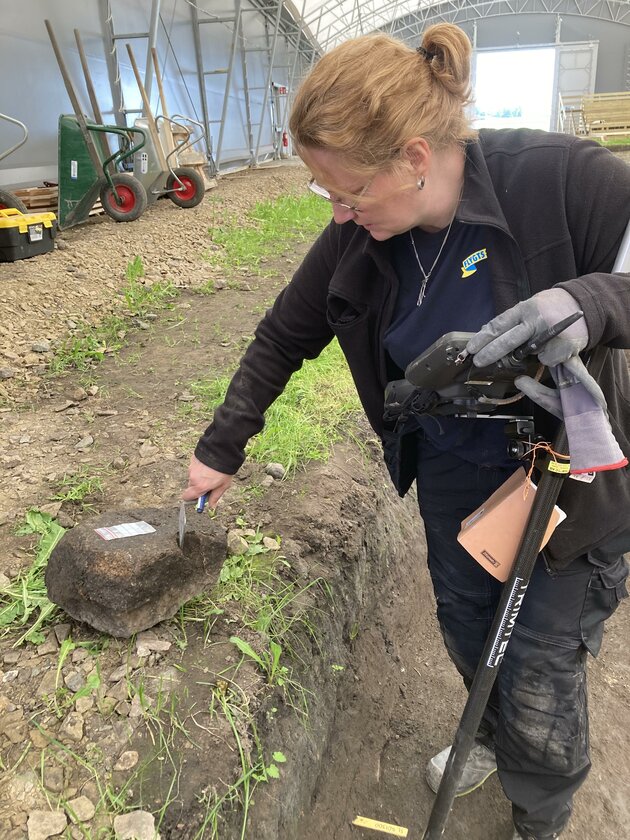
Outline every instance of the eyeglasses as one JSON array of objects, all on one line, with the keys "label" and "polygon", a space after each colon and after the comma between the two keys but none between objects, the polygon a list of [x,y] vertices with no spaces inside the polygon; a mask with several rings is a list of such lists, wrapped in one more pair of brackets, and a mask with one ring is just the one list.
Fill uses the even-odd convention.
[{"label": "eyeglasses", "polygon": [[362,189],[358,195],[357,202],[353,205],[347,204],[332,197],[328,190],[327,190],[316,182],[315,178],[311,178],[307,188],[316,195],[331,203],[336,205],[353,213],[360,213],[361,209],[357,206],[358,204],[369,188],[375,176],[368,181],[368,183]]}]

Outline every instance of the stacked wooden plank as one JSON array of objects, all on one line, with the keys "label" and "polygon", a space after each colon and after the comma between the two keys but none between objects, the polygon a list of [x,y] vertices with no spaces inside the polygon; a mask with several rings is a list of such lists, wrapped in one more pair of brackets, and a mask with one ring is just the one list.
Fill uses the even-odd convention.
[{"label": "stacked wooden plank", "polygon": [[588,133],[592,135],[630,135],[630,91],[626,92],[606,93],[588,95],[582,98],[583,113]]},{"label": "stacked wooden plank", "polygon": [[[54,185],[47,186],[20,188],[11,190],[16,197],[20,198],[29,211],[34,213],[49,212],[57,213],[58,201],[58,187]],[[99,199],[97,201],[88,215],[99,215],[104,212]]]}]

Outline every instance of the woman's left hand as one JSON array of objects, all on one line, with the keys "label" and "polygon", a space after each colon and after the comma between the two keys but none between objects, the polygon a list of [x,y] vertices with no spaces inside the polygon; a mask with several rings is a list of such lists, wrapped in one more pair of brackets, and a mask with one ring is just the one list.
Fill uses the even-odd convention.
[{"label": "woman's left hand", "polygon": [[[484,367],[492,364],[541,335],[550,327],[581,310],[578,303],[570,293],[560,288],[552,288],[541,292],[495,317],[469,340],[466,349],[473,357],[474,366]],[[588,330],[585,321],[583,316],[547,342],[536,352],[541,363],[551,367],[562,363],[578,355],[588,344]]]}]

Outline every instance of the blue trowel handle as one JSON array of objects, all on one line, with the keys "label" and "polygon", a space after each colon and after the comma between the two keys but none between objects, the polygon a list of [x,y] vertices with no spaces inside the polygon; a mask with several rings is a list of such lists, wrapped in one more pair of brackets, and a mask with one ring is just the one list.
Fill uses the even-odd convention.
[{"label": "blue trowel handle", "polygon": [[200,513],[203,512],[209,496],[209,493],[205,493],[197,499],[196,512]]}]

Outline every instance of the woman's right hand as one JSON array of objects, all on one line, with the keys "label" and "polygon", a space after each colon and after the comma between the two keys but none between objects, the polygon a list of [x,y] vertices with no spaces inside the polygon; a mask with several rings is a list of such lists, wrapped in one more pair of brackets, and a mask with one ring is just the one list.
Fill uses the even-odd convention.
[{"label": "woman's right hand", "polygon": [[190,462],[188,484],[181,494],[181,498],[185,501],[194,501],[206,493],[209,493],[207,503],[209,508],[214,509],[224,492],[228,489],[232,482],[234,476],[222,473],[207,466],[200,461],[193,455]]}]

